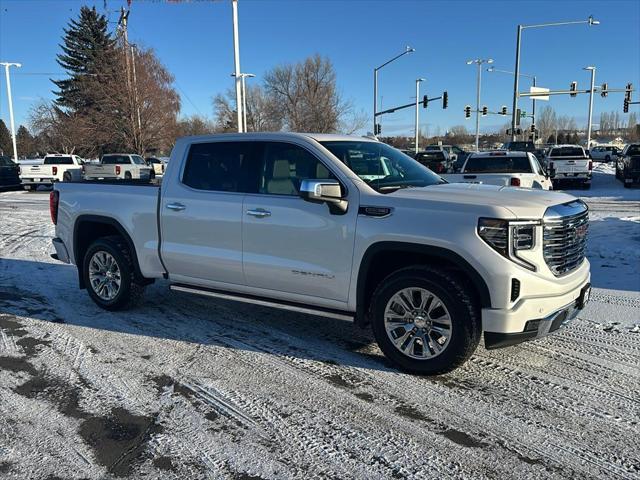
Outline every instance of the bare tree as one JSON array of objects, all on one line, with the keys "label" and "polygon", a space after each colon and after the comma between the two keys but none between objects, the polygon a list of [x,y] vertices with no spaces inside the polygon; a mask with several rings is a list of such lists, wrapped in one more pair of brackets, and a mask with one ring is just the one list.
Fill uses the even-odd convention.
[{"label": "bare tree", "polygon": [[296,64],[286,64],[275,67],[265,75],[265,88],[268,96],[272,98],[277,109],[283,116],[283,123],[285,128],[292,131],[316,132],[323,133],[336,132],[340,130],[341,122],[352,110],[351,105],[343,101],[337,90],[336,81],[336,75],[332,64],[329,59],[316,55]]},{"label": "bare tree", "polygon": [[177,136],[182,137],[180,136],[202,135],[216,132],[216,127],[213,121],[205,117],[197,115],[194,115],[180,120],[177,126]]},{"label": "bare tree", "polygon": [[553,134],[558,127],[558,122],[556,114],[552,107],[547,106],[542,109],[540,114],[536,116],[536,121],[540,134],[540,138],[547,138]]}]

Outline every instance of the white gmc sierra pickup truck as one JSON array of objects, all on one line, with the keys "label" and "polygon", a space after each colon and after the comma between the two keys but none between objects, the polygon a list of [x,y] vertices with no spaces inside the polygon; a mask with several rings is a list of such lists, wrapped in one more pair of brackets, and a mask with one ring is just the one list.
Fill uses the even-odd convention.
[{"label": "white gmc sierra pickup truck", "polygon": [[[175,146],[161,187],[93,182],[56,184],[50,198],[52,219],[56,226],[54,258],[77,265],[80,285],[101,308],[115,310],[129,307],[155,278],[166,278],[175,290],[348,320],[371,326],[381,350],[397,365],[415,373],[436,374],[450,371],[465,362],[476,348],[483,332],[486,348],[507,346],[551,333],[573,318],[589,299],[590,274],[585,252],[588,223],[588,208],[582,201],[563,193],[473,184],[450,184],[400,151],[374,140],[347,136],[282,133],[252,133],[181,138]],[[386,174],[363,180],[358,174],[367,162],[386,166]]]}]

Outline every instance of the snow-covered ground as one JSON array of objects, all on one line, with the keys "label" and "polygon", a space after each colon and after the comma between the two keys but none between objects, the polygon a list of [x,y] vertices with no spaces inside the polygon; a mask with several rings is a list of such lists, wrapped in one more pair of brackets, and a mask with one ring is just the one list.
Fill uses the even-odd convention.
[{"label": "snow-covered ground", "polygon": [[236,479],[287,478],[640,478],[640,190],[623,189],[605,165],[597,170],[592,191],[572,192],[585,198],[591,209],[589,257],[592,263],[594,290],[591,303],[568,328],[539,341],[490,352],[480,347],[466,366],[439,378],[424,378],[403,374],[390,367],[369,336],[348,323],[177,294],[160,281],[148,289],[142,306],[127,313],[110,313],[99,310],[77,286],[75,268],[49,259],[51,233],[47,195],[10,192],[0,194],[0,478],[232,478]]}]

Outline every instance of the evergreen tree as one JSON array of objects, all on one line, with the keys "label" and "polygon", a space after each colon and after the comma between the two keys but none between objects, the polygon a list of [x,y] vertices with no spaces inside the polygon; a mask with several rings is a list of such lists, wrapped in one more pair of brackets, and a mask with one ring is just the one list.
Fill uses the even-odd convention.
[{"label": "evergreen tree", "polygon": [[63,38],[62,53],[57,55],[57,63],[68,72],[69,77],[61,80],[51,80],[58,87],[56,103],[59,107],[75,112],[84,112],[93,108],[99,108],[100,99],[96,96],[102,89],[98,87],[103,83],[109,82],[109,77],[115,69],[116,61],[116,54],[115,41],[108,31],[108,22],[105,16],[97,13],[96,9],[83,6],[80,11],[79,19],[71,20]]},{"label": "evergreen tree", "polygon": [[18,128],[16,135],[17,148],[19,157],[24,157],[28,158],[32,156],[35,152],[35,145],[34,138],[26,127],[21,124]]},{"label": "evergreen tree", "polygon": [[7,156],[13,156],[11,136],[9,131],[6,126],[3,120],[0,119],[0,153]]}]

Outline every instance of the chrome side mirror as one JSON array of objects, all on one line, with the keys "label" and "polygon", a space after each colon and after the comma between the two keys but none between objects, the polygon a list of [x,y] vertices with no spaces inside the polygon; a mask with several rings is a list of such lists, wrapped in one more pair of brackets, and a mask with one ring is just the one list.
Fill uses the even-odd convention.
[{"label": "chrome side mirror", "polygon": [[329,179],[306,179],[301,181],[300,190],[300,195],[304,200],[315,203],[327,203],[331,213],[341,214],[346,213],[348,204],[347,200],[343,199],[342,194],[342,189],[340,184],[337,180]]}]

